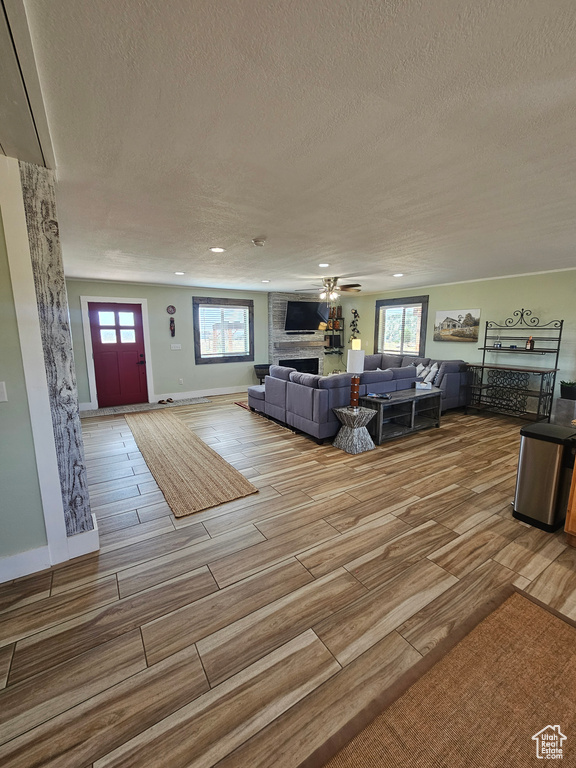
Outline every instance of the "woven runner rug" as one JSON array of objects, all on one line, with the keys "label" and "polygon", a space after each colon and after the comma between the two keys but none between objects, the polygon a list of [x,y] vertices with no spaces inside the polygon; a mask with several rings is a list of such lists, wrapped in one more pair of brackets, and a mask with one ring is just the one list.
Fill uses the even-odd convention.
[{"label": "woven runner rug", "polygon": [[151,472],[163,493],[176,518],[183,517],[198,511],[258,492],[257,488],[253,485],[238,471],[207,445],[174,414],[168,411],[153,411],[144,413],[126,414],[126,419],[136,442]]},{"label": "woven runner rug", "polygon": [[[371,768],[399,766],[410,768],[491,768],[503,766],[517,768],[549,764],[576,766],[576,627],[516,592],[479,624],[398,698],[363,730],[327,763],[325,759],[336,750],[328,744],[316,758],[315,766],[326,764],[325,768]],[[340,746],[345,741],[339,734]]]},{"label": "woven runner rug", "polygon": [[123,414],[167,409],[171,407],[211,402],[206,398],[200,396],[195,398],[191,398],[176,400],[171,403],[143,403],[128,405],[106,407],[93,410],[80,411],[80,418],[82,419],[100,416]]}]

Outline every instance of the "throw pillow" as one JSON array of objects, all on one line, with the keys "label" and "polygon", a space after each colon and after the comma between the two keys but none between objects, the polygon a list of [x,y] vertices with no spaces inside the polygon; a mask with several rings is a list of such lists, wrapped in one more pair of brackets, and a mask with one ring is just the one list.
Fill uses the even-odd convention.
[{"label": "throw pillow", "polygon": [[426,376],[430,373],[430,366],[424,366],[423,370],[418,375],[417,373],[418,377],[424,380]]},{"label": "throw pillow", "polygon": [[434,363],[430,369],[424,380],[427,384],[428,382],[432,383],[436,377],[437,376],[439,367],[437,363]]},{"label": "throw pillow", "polygon": [[416,365],[416,374],[418,377],[421,376],[426,367],[425,365],[420,363]]}]

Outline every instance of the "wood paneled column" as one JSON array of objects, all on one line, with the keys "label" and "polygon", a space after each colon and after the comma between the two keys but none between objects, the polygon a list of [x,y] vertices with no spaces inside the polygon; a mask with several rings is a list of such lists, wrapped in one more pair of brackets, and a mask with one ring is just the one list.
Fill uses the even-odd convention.
[{"label": "wood paneled column", "polygon": [[92,530],[93,524],[89,502],[72,346],[68,315],[68,306],[56,209],[53,172],[45,168],[20,161],[19,165],[32,266],[37,302],[53,429],[57,453],[62,499],[68,536]]}]

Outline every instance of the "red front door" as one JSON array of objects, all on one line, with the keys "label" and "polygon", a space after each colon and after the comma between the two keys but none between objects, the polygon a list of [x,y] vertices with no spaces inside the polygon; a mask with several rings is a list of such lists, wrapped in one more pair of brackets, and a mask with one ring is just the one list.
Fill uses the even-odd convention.
[{"label": "red front door", "polygon": [[97,303],[89,302],[89,313],[98,403],[99,407],[148,402],[141,306],[137,304]]}]

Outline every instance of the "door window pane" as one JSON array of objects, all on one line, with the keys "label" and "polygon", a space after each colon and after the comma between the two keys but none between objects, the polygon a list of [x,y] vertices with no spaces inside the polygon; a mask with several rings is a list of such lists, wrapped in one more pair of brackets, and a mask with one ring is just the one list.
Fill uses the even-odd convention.
[{"label": "door window pane", "polygon": [[130,312],[119,312],[119,326],[128,326],[132,327],[135,325],[134,318],[134,313]]},{"label": "door window pane", "polygon": [[100,332],[101,339],[101,343],[106,344],[115,343],[117,342],[116,329],[101,329]]},{"label": "door window pane", "polygon": [[99,321],[99,325],[104,326],[115,325],[115,313],[106,311],[98,311]]},{"label": "door window pane", "polygon": [[120,329],[120,337],[121,343],[135,343],[136,341],[135,334],[135,330],[131,329]]}]

